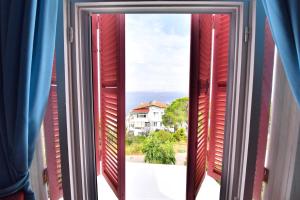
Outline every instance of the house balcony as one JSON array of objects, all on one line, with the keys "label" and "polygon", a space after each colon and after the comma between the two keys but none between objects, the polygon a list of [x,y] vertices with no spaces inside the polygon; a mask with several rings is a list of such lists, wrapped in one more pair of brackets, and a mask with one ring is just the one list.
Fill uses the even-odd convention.
[{"label": "house balcony", "polygon": [[[186,193],[186,166],[182,165],[172,165],[154,164],[131,162],[126,161],[126,199],[131,200],[181,200],[185,199]],[[212,178],[206,175],[197,196],[196,200],[204,199],[215,200],[219,199],[220,189],[220,185]],[[103,176],[97,176],[98,186],[98,198],[101,199],[118,200],[108,184],[105,180]]]}]

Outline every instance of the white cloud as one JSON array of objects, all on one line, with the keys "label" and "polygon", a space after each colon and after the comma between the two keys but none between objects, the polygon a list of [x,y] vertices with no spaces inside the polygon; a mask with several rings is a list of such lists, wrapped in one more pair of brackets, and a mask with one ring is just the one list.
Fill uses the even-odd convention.
[{"label": "white cloud", "polygon": [[190,33],[190,15],[176,14],[126,14],[126,91],[171,91],[188,92],[189,72]]}]

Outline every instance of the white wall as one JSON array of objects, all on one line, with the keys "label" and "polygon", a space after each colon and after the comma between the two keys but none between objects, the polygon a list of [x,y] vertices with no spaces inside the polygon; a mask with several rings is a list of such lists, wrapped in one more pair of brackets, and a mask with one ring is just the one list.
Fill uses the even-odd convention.
[{"label": "white wall", "polygon": [[[300,198],[300,137],[298,137],[297,149],[296,153],[296,157],[295,159],[296,161],[294,169],[294,172],[292,186],[290,199],[293,200],[299,200]],[[300,130],[299,128],[298,135],[300,135]],[[299,110],[298,108],[298,112],[300,112]]]},{"label": "white wall", "polygon": [[[152,106],[150,107],[149,108],[149,113],[148,118],[151,125],[151,130],[161,129],[163,128],[162,121],[162,117],[164,113],[164,109],[153,106]],[[156,127],[155,125],[156,122]]]},{"label": "white wall", "polygon": [[277,62],[278,64],[275,68],[275,76],[274,95],[271,108],[271,126],[269,142],[269,147],[268,145],[269,152],[266,159],[266,166],[269,170],[269,179],[264,192],[264,200],[286,200],[290,199],[295,200],[300,200],[300,143],[299,139],[300,125],[300,110],[296,103],[289,86],[281,63],[279,57],[277,57]]}]

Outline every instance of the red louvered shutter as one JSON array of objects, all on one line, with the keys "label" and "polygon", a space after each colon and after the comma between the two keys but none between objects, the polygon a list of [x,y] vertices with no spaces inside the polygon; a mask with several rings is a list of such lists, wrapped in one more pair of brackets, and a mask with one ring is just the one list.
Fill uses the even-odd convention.
[{"label": "red louvered shutter", "polygon": [[101,79],[101,118],[102,152],[102,169],[103,175],[106,179],[115,193],[119,200],[125,199],[125,16],[122,14],[100,14],[100,55],[101,59],[100,63]]},{"label": "red louvered shutter", "polygon": [[93,96],[94,120],[94,124],[95,128],[94,132],[95,136],[95,151],[97,175],[100,175],[100,140],[99,142],[100,136],[100,95],[99,91],[100,87],[99,67],[98,58],[100,53],[98,47],[99,49],[99,41],[97,32],[99,29],[99,20],[100,16],[98,14],[94,14],[93,16],[92,14],[92,27],[91,31],[92,35],[92,55],[93,75]]},{"label": "red louvered shutter", "polygon": [[261,200],[261,195],[262,185],[264,177],[264,166],[266,151],[268,132],[269,125],[270,107],[271,100],[272,84],[273,71],[274,57],[274,53],[275,45],[272,36],[268,21],[266,20],[265,25],[265,29],[264,52],[264,62],[262,79],[261,102],[260,114],[259,129],[258,145],[257,150],[256,167],[254,183],[253,192],[253,199],[257,200]]},{"label": "red louvered shutter", "polygon": [[210,121],[210,136],[209,140],[208,163],[208,175],[219,181],[221,178],[223,157],[224,141],[225,117],[226,113],[227,80],[227,76],[229,60],[229,45],[230,23],[230,15],[222,14],[216,14],[214,17],[214,25],[215,29],[214,40],[214,58],[212,80],[211,87],[211,98]]},{"label": "red louvered shutter", "polygon": [[44,120],[44,130],[46,149],[47,172],[48,172],[49,195],[51,200],[57,200],[63,196],[62,191],[62,183],[61,164],[61,160],[59,136],[59,120],[58,109],[57,92],[56,75],[55,58],[54,61],[52,77],[50,92]]},{"label": "red louvered shutter", "polygon": [[207,141],[208,129],[209,101],[209,83],[210,75],[212,31],[212,14],[192,14],[191,41],[190,77],[189,119],[188,136],[188,151],[187,174],[187,188],[186,190],[187,200],[193,200],[195,199],[201,184],[205,176],[206,170]]}]

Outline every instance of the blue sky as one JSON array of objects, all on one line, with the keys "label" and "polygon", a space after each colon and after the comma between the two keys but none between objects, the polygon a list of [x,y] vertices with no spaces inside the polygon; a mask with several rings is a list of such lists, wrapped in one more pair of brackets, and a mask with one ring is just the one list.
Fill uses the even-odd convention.
[{"label": "blue sky", "polygon": [[189,71],[190,34],[190,14],[127,14],[125,19],[126,23],[125,36],[126,34],[126,91],[174,91],[187,93],[188,89]]}]

